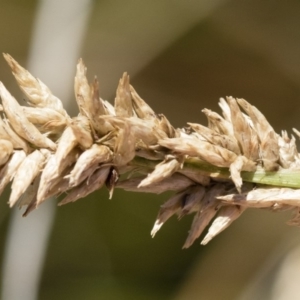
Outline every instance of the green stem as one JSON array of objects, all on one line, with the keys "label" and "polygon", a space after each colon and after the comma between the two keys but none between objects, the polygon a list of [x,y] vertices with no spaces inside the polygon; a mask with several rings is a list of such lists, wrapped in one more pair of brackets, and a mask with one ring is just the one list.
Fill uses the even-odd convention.
[{"label": "green stem", "polygon": [[[274,172],[267,172],[260,168],[253,172],[242,171],[241,174],[243,181],[256,183],[275,186],[281,187],[298,188],[300,189],[300,171],[295,171],[286,169],[282,169],[278,171]],[[203,175],[209,176],[213,178],[217,178],[230,179],[230,173],[228,168],[223,168],[214,166],[206,162],[196,158],[189,158],[185,160],[183,168],[188,170],[191,172],[199,173]],[[157,164],[161,162],[147,159],[139,157],[135,157],[131,164],[135,166],[151,169],[154,169]]]}]

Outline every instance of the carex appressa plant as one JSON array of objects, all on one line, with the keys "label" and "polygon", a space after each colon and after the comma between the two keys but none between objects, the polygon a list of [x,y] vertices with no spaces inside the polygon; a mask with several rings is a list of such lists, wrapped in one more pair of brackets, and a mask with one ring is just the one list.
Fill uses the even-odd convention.
[{"label": "carex appressa plant", "polygon": [[[27,206],[24,215],[26,215],[52,196],[66,195],[57,205],[63,205],[80,199],[104,186],[108,188],[110,198],[115,188],[136,192],[159,193],[167,191],[174,191],[174,195],[161,206],[152,233],[152,237],[171,216],[176,215],[180,218],[187,214],[195,214],[184,248],[189,247],[201,234],[207,226],[211,224],[206,235],[201,243],[206,244],[215,236],[226,228],[248,208],[267,208],[274,211],[291,209],[294,213],[293,218],[287,224],[300,225],[300,159],[294,136],[289,137],[286,131],[278,135],[261,112],[245,100],[231,97],[221,98],[219,104],[222,112],[222,116],[207,109],[202,110],[208,120],[208,127],[190,122],[186,128],[175,129],[164,115],[155,113],[130,84],[128,74],[124,73],[117,88],[114,106],[99,96],[99,81],[88,82],[83,61],[79,60],[75,77],[75,96],[79,110],[78,116],[70,117],[63,107],[62,103],[43,82],[33,76],[23,68],[8,54],[3,55],[10,66],[18,84],[25,96],[28,106],[21,106],[0,81],[1,112],[0,125],[0,194],[7,184],[12,181],[9,205]],[[300,135],[294,128],[296,135]]]}]

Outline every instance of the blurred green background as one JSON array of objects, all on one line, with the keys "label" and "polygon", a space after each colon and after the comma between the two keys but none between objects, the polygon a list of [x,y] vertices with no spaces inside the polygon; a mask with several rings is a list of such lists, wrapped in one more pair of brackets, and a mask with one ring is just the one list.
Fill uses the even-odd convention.
[{"label": "blurred green background", "polygon": [[[0,51],[9,53],[25,67],[37,61],[34,75],[42,79],[58,97],[65,101],[71,114],[76,115],[75,98],[71,96],[76,60],[82,56],[87,67],[90,81],[97,74],[101,87],[101,97],[113,102],[118,80],[124,71],[130,72],[132,85],[157,113],[164,113],[175,127],[182,127],[188,122],[207,123],[200,110],[207,108],[218,110],[218,98],[226,96],[243,97],[259,108],[266,116],[277,132],[294,127],[299,129],[300,61],[300,2],[295,0],[281,1],[236,0],[188,1],[119,1],[98,0],[89,2],[83,29],[75,29],[83,37],[76,45],[64,35],[85,12],[79,10],[69,19],[65,17],[65,27],[55,29],[57,41],[46,31],[59,23],[55,16],[63,14],[71,7],[58,4],[54,11],[49,11],[49,26],[41,35],[49,45],[35,57],[32,45],[38,24],[39,10],[44,1],[2,0],[0,12]],[[192,220],[191,215],[179,221],[174,218],[167,222],[153,240],[150,235],[159,207],[170,195],[137,194],[116,190],[112,200],[108,200],[108,192],[104,189],[84,199],[56,210],[48,241],[39,284],[38,299],[199,299],[299,299],[294,294],[287,296],[280,275],[290,249],[297,249],[300,235],[299,229],[285,226],[289,213],[276,214],[265,211],[248,211],[227,230],[204,247],[197,242],[188,250],[181,250]],[[9,189],[1,196],[0,211],[0,242],[1,266],[6,264],[6,245],[11,233],[12,213],[7,206]],[[60,74],[70,69],[64,63],[67,54],[53,51],[53,61],[49,61],[49,53],[42,55],[56,43],[66,49],[76,48],[69,78],[61,83]],[[0,59],[0,79],[19,100],[23,99],[4,59]],[[50,64],[56,69],[57,82],[47,80],[47,71]],[[24,224],[39,211],[22,220],[20,211],[17,217]],[[2,266],[1,289],[6,284],[5,273]],[[31,268],[37,262],[27,261],[29,278]],[[18,264],[12,271],[18,274],[23,266]],[[23,256],[23,250],[21,246],[14,255]],[[300,279],[299,272],[288,281]],[[14,289],[20,287],[16,279]],[[58,83],[66,89],[58,88]]]}]

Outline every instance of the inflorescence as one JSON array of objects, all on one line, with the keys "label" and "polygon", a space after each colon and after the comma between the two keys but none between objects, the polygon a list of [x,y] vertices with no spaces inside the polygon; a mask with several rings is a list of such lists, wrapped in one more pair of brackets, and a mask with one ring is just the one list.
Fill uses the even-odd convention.
[{"label": "inflorescence", "polygon": [[[300,157],[297,150],[294,136],[289,137],[286,131],[278,135],[260,111],[245,100],[231,97],[221,98],[219,104],[222,111],[222,116],[207,109],[202,109],[208,120],[208,127],[190,122],[186,128],[175,129],[163,114],[156,114],[129,83],[129,76],[124,72],[117,88],[114,106],[100,98],[97,78],[90,84],[86,77],[86,69],[81,58],[78,63],[75,79],[75,95],[79,111],[78,117],[70,117],[59,100],[42,81],[34,77],[17,63],[9,54],[3,54],[19,86],[26,97],[28,106],[21,106],[0,81],[0,95],[2,102],[0,120],[0,195],[9,182],[12,181],[9,205],[26,206],[24,217],[47,199],[64,194],[65,196],[57,205],[63,205],[80,199],[105,185],[108,189],[110,199],[115,188],[136,192],[159,193],[174,191],[174,195],[162,205],[151,233],[152,237],[170,217],[176,214],[180,218],[191,213],[195,214],[184,248],[188,247],[200,236],[207,226],[211,224],[201,244],[206,244],[215,236],[226,228],[248,208],[267,208],[274,211],[292,209],[295,215],[287,224],[300,225]],[[296,135],[300,135],[295,128]]]}]

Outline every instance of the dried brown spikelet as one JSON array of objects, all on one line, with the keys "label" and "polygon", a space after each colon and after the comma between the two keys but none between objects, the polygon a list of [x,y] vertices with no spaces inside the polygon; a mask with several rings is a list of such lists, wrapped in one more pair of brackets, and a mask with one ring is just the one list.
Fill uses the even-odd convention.
[{"label": "dried brown spikelet", "polygon": [[258,188],[238,195],[236,194],[231,194],[219,197],[217,198],[228,204],[232,204],[236,205],[236,204],[247,207],[262,208],[271,208],[275,205],[280,204],[288,205],[298,207],[300,207],[300,189],[282,188],[268,187],[270,188]]},{"label": "dried brown spikelet", "polygon": [[263,161],[264,169],[267,171],[277,171],[279,168],[279,161],[280,157],[278,141],[277,136],[275,132],[269,132],[266,137],[260,144],[260,153]]},{"label": "dried brown spikelet", "polygon": [[170,123],[168,119],[162,114],[158,114],[157,117],[158,128],[159,128],[164,132],[165,132],[168,137],[171,138],[175,137],[179,137],[179,135],[175,129]]},{"label": "dried brown spikelet", "polygon": [[134,88],[130,85],[130,90],[132,98],[132,102],[134,110],[137,116],[142,119],[149,120],[155,120],[156,116],[154,111],[151,108],[137,93]]},{"label": "dried brown spikelet", "polygon": [[186,192],[187,191],[183,191],[178,193],[173,196],[166,202],[162,205],[160,209],[156,220],[152,230],[151,233],[152,237],[156,236],[155,235],[161,227],[170,217],[179,212],[182,207],[182,206]]},{"label": "dried brown spikelet", "polygon": [[128,124],[132,133],[135,137],[136,141],[142,140],[144,144],[149,145],[156,145],[159,139],[166,138],[167,136],[165,132],[158,128],[157,127],[155,122],[154,121],[144,120],[139,119],[135,117],[127,118],[115,117],[107,116],[103,116],[102,118],[108,121],[111,125],[116,126],[120,126],[118,125],[122,122]]},{"label": "dried brown spikelet", "polygon": [[202,125],[193,123],[187,123],[192,129],[200,135],[207,141],[211,143],[211,144],[218,145],[231,151],[238,155],[241,154],[240,148],[239,147],[237,141],[234,136],[230,136],[222,134],[220,134]]},{"label": "dried brown spikelet", "polygon": [[201,245],[205,245],[210,241],[217,235],[224,230],[244,212],[246,208],[245,207],[237,206],[226,206],[221,208],[217,216],[214,220],[209,229],[208,232],[205,236],[201,242]]},{"label": "dried brown spikelet", "polygon": [[207,207],[204,211],[200,212],[197,213],[193,220],[193,222],[190,229],[188,237],[185,242],[183,246],[183,249],[189,248],[194,242],[202,233],[215,216],[217,212],[217,203],[214,204],[216,205]]},{"label": "dried brown spikelet", "polygon": [[63,175],[63,171],[68,167],[74,164],[77,159],[79,155],[79,149],[75,148],[67,154],[59,164],[58,163],[56,154],[52,154],[48,160],[43,170],[39,186],[37,197],[37,205],[48,199],[47,192],[62,179]]},{"label": "dried brown spikelet", "polygon": [[259,148],[258,144],[257,135],[251,128],[249,124],[241,112],[236,100],[231,97],[227,97],[227,101],[229,105],[231,112],[231,118],[235,136],[239,144],[243,154],[245,156],[253,161],[258,160],[259,156]]},{"label": "dried brown spikelet", "polygon": [[147,176],[138,186],[138,188],[147,186],[151,186],[153,183],[157,183],[170,176],[182,167],[184,158],[182,157],[167,157],[166,160],[156,166],[154,171]]},{"label": "dried brown spikelet", "polygon": [[69,127],[66,127],[61,136],[58,142],[57,151],[56,149],[55,155],[56,159],[56,163],[58,166],[59,170],[59,166],[68,154],[78,145],[78,141],[76,136],[72,128],[68,126]]},{"label": "dried brown spikelet", "polygon": [[68,192],[72,187],[70,186],[69,179],[69,178],[65,176],[60,178],[59,179],[52,187],[50,187],[45,195],[45,199],[48,199],[52,197],[57,197],[64,193],[64,192]]},{"label": "dried brown spikelet", "polygon": [[90,113],[90,120],[92,128],[99,134],[101,135],[103,130],[101,121],[99,121],[99,116],[108,114],[103,101],[100,97],[99,92],[99,83],[96,77],[95,76],[94,80],[90,86],[90,90],[92,101],[92,111],[88,112]]},{"label": "dried brown spikelet", "polygon": [[237,157],[237,155],[233,152],[219,146],[213,145],[205,141],[203,141],[194,137],[190,136],[191,137],[187,139],[181,138],[176,138],[160,140],[159,145],[170,149],[172,152],[177,153],[185,154],[194,157],[198,157],[216,166],[221,167],[228,167],[234,162]]},{"label": "dried brown spikelet", "polygon": [[230,108],[228,104],[224,98],[220,98],[218,104],[222,111],[223,116],[226,121],[230,123],[232,123],[231,118],[231,113]]},{"label": "dried brown spikelet", "polygon": [[210,188],[204,196],[201,202],[202,202],[200,206],[199,210],[195,216],[190,230],[187,238],[184,244],[183,248],[187,248],[191,246],[196,239],[200,236],[206,227],[214,217],[218,210],[220,206],[220,204],[216,197],[224,193],[226,186],[220,183],[215,185]]},{"label": "dried brown spikelet", "polygon": [[34,180],[41,171],[43,167],[45,162],[50,154],[44,148],[43,151],[36,150],[27,156],[20,165],[15,173],[13,182],[11,187],[12,191],[9,200],[9,204],[11,208],[17,201],[20,197]]},{"label": "dried brown spikelet", "polygon": [[133,116],[132,103],[130,89],[129,78],[128,74],[124,71],[122,78],[120,79],[118,87],[116,93],[115,104],[115,108],[116,116],[123,117],[131,117]]},{"label": "dried brown spikelet", "polygon": [[247,113],[250,117],[256,130],[256,132],[260,140],[260,154],[262,158],[264,165],[265,169],[269,171],[276,170],[278,169],[279,153],[278,136],[274,130],[264,116],[256,107],[249,104],[246,100],[242,99],[237,99],[239,104]]},{"label": "dried brown spikelet", "polygon": [[110,162],[113,154],[109,148],[105,146],[101,145],[94,144],[91,148],[83,152],[79,157],[74,167],[69,176],[70,178],[70,186],[74,187],[80,184],[84,180],[90,176],[98,167],[99,169],[99,164],[102,164]]},{"label": "dried brown spikelet", "polygon": [[30,152],[30,148],[26,141],[17,135],[17,133],[12,129],[8,120],[6,119],[2,120],[1,116],[0,119],[0,125],[5,133],[3,135],[3,139],[6,139],[5,132],[8,137],[7,139],[13,144],[14,149],[23,149],[26,153]]},{"label": "dried brown spikelet", "polygon": [[185,189],[190,186],[195,184],[195,182],[185,176],[178,173],[175,173],[170,177],[165,178],[160,181],[152,183],[151,186],[145,186],[139,187],[139,185],[145,177],[135,177],[120,181],[116,185],[116,187],[127,191],[151,193],[160,194],[167,191],[180,191]]},{"label": "dried brown spikelet", "polygon": [[[109,199],[113,199],[112,198],[114,191],[116,185],[119,180],[120,176],[120,175],[119,171],[114,167],[111,167],[109,171],[109,173],[105,182],[105,184],[109,192]],[[121,170],[123,169],[122,166],[119,170]]]},{"label": "dried brown spikelet", "polygon": [[92,146],[93,142],[92,131],[91,133],[90,123],[87,118],[88,117],[83,116],[79,116],[74,118],[69,122],[69,125],[73,132],[74,136],[75,136],[78,143],[83,149],[88,149]]},{"label": "dried brown spikelet", "polygon": [[299,169],[299,164],[300,160],[299,159],[299,155],[297,151],[296,142],[296,138],[292,135],[290,139],[286,131],[282,131],[282,135],[278,137],[279,155],[279,163],[283,168],[298,169]]},{"label": "dried brown spikelet", "polygon": [[178,214],[179,218],[183,217],[184,215],[189,214],[193,212],[197,212],[200,209],[202,200],[205,194],[206,190],[203,186],[199,186],[192,185],[186,189],[176,194],[172,197],[166,202],[162,205],[159,211],[157,219],[151,232],[152,238],[161,227],[169,218],[175,214]]},{"label": "dried brown spikelet", "polygon": [[76,74],[74,84],[75,95],[78,107],[81,114],[86,116],[86,117],[90,118],[90,112],[92,109],[92,100],[90,88],[88,81],[86,77],[86,68],[84,64],[82,59],[79,59],[76,69]]},{"label": "dried brown spikelet", "polygon": [[78,62],[77,67],[74,86],[76,99],[81,115],[87,117],[90,123],[91,129],[95,135],[95,131],[101,135],[107,133],[107,131],[103,130],[103,123],[99,117],[99,116],[108,114],[104,102],[100,99],[99,92],[99,83],[96,77],[90,85],[86,77],[86,68],[81,58]]},{"label": "dried brown spikelet", "polygon": [[135,137],[131,127],[130,124],[118,120],[115,124],[118,126],[117,137],[115,141],[114,152],[114,156],[113,160],[115,165],[119,166],[123,166],[130,162],[135,156]]},{"label": "dried brown spikelet", "polygon": [[261,141],[265,140],[269,132],[275,132],[274,130],[265,117],[255,106],[253,106],[244,99],[236,99],[236,100],[241,107],[245,110],[251,119],[256,130],[256,132],[260,140]]},{"label": "dried brown spikelet", "polygon": [[217,133],[226,135],[230,136],[234,136],[233,128],[232,123],[224,119],[218,114],[208,109],[203,109],[202,111],[206,116],[208,120],[208,128],[212,130]]},{"label": "dried brown spikelet", "polygon": [[38,147],[44,148],[48,148],[52,150],[56,149],[55,143],[40,133],[36,127],[32,123],[28,121],[21,107],[14,97],[10,94],[4,86],[2,82],[0,82],[0,94],[5,114],[9,120],[11,125],[18,135],[19,135],[30,143]]},{"label": "dried brown spikelet", "polygon": [[187,189],[186,191],[182,208],[179,214],[179,218],[181,218],[186,215],[191,213],[196,212],[200,209],[202,200],[205,195],[206,191],[205,187],[201,185],[194,185]]},{"label": "dried brown spikelet", "polygon": [[25,152],[22,150],[18,150],[14,151],[7,163],[0,169],[0,196],[8,183],[12,180],[15,173],[19,166],[25,158],[26,156]]},{"label": "dried brown spikelet", "polygon": [[[26,190],[19,199],[18,203],[17,204],[19,208],[20,208],[27,205],[28,207],[31,203],[35,203],[36,205],[36,198],[38,190],[41,174],[41,172],[27,188]],[[27,214],[26,211],[23,215],[24,216],[28,215]],[[31,211],[31,208],[27,209]],[[31,206],[32,208],[32,205]]]},{"label": "dried brown spikelet", "polygon": [[46,107],[51,108],[55,110],[63,115],[67,117],[68,116],[66,112],[63,108],[62,102],[58,98],[53,95],[49,89],[43,82],[38,79],[34,77],[26,70],[22,67],[8,54],[3,54],[5,59],[11,68],[14,75],[17,81],[19,86],[28,99],[28,104],[35,107]]},{"label": "dried brown spikelet", "polygon": [[99,169],[93,174],[90,177],[90,178],[83,182],[78,186],[72,189],[68,194],[58,205],[60,206],[66,204],[70,202],[74,202],[79,199],[84,197],[93,192],[101,188],[107,179],[108,176],[110,171],[110,166],[106,166]]},{"label": "dried brown spikelet", "polygon": [[36,126],[41,133],[54,134],[58,134],[62,132],[66,126],[67,122],[67,121],[66,117],[59,113],[55,110],[51,108],[46,107],[40,108],[36,108],[32,107],[22,106],[22,111],[23,109],[24,114],[29,121],[30,122]]}]

